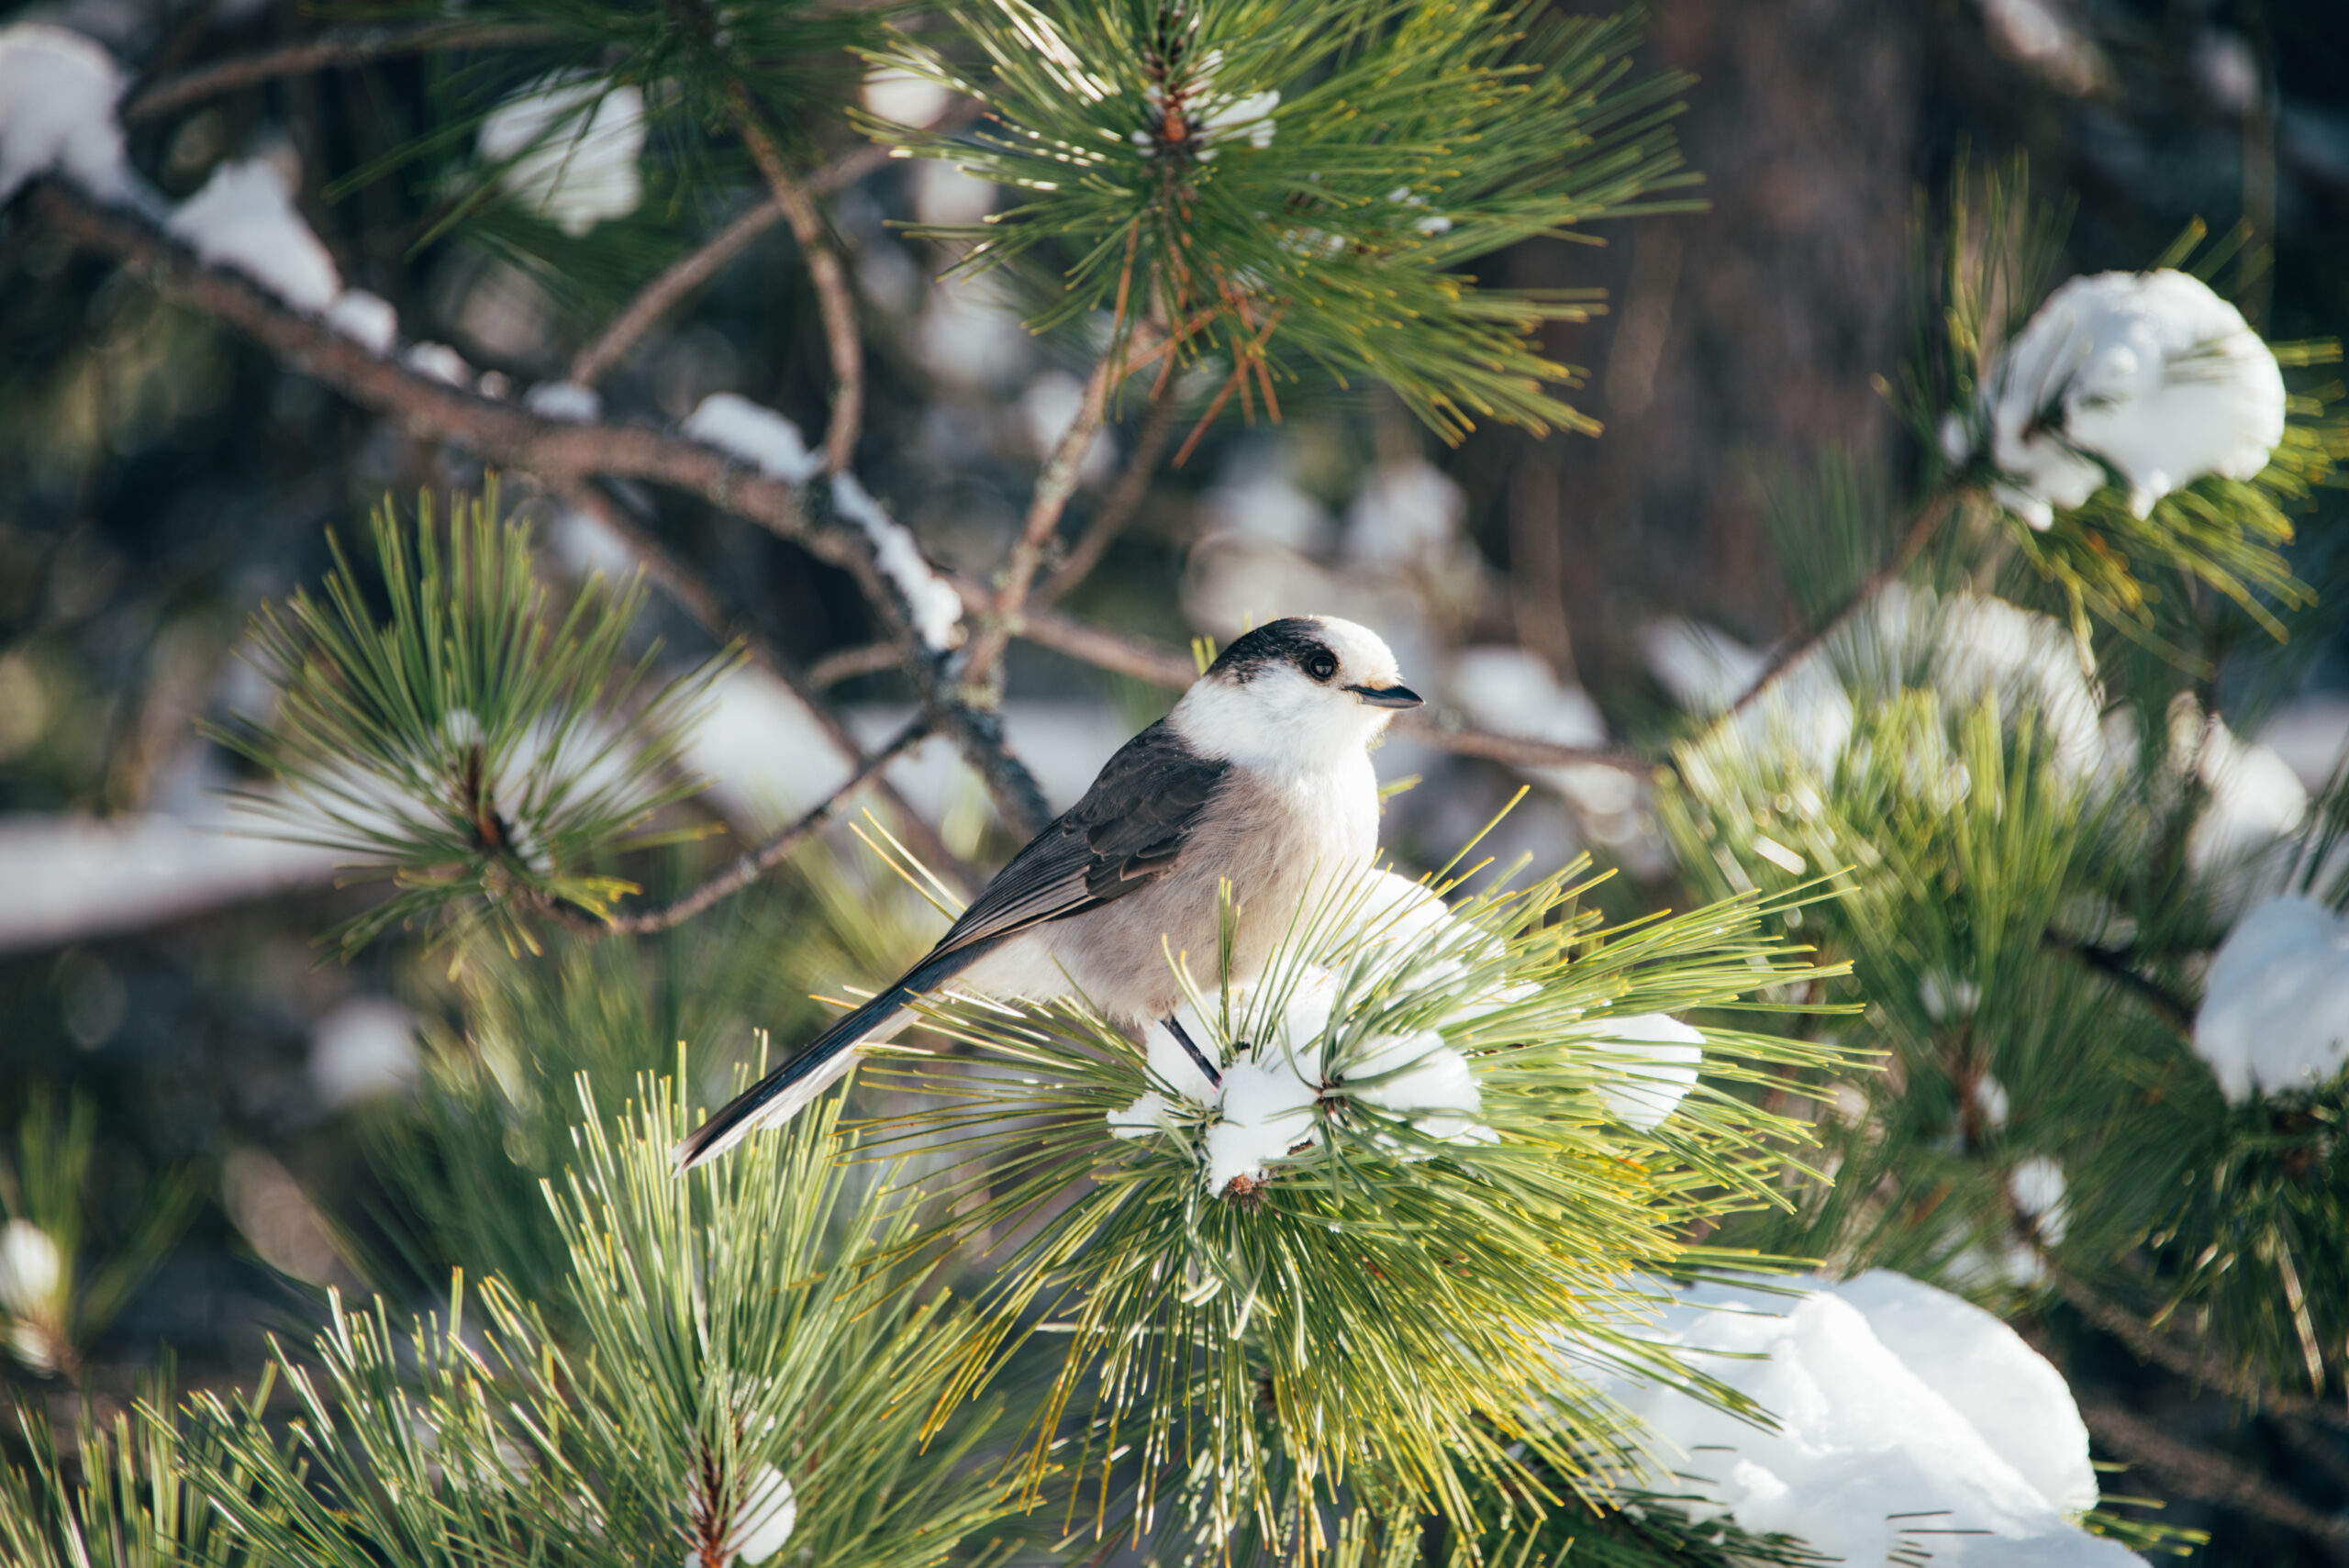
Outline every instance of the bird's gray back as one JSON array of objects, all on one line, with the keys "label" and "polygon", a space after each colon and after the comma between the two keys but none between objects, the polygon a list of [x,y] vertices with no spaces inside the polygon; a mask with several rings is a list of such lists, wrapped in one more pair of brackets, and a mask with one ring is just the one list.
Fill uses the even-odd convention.
[{"label": "bird's gray back", "polygon": [[1239,982],[1253,978],[1312,890],[1366,864],[1376,851],[1376,781],[1365,755],[1312,773],[1273,775],[1240,764],[1222,766],[1201,806],[1186,815],[1169,851],[1147,861],[1150,873],[1124,896],[1100,901],[1027,930],[974,964],[963,975],[968,984],[1000,995],[1045,995],[1066,992],[1070,982],[1112,1018],[1136,1024],[1172,1015],[1184,999],[1166,956],[1185,957],[1196,984],[1211,991],[1216,981],[1221,884],[1230,882],[1238,916],[1233,970]]}]

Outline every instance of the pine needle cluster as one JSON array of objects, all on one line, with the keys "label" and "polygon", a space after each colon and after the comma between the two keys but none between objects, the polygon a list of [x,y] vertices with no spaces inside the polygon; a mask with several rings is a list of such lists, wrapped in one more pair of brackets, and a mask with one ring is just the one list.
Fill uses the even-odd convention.
[{"label": "pine needle cluster", "polygon": [[1535,429],[1598,428],[1549,389],[1573,380],[1539,345],[1544,320],[1578,318],[1596,300],[1479,285],[1465,264],[1535,235],[1578,239],[1591,219],[1671,209],[1663,194],[1689,185],[1668,129],[1685,78],[1631,76],[1626,56],[1636,32],[1626,18],[1563,17],[1502,0],[1438,6],[1273,0],[1090,0],[1066,6],[995,0],[947,8],[971,62],[906,36],[874,58],[972,96],[987,114],[967,135],[864,122],[912,155],[946,160],[1017,193],[1016,204],[971,229],[927,231],[968,249],[970,271],[1027,263],[1054,275],[1039,329],[1107,312],[1113,340],[1171,342],[1162,377],[1179,361],[1212,363],[1219,395],[1277,417],[1280,387],[1311,371],[1341,384],[1378,380],[1449,440],[1483,417]]}]

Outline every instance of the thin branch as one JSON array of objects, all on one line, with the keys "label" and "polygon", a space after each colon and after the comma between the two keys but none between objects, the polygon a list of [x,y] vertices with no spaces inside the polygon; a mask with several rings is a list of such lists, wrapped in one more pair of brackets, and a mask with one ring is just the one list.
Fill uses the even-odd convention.
[{"label": "thin branch", "polygon": [[[204,266],[140,216],[106,207],[54,181],[41,181],[25,200],[52,230],[115,258],[149,287],[239,330],[287,365],[325,384],[409,433],[556,483],[594,477],[639,479],[670,486],[753,522],[853,576],[894,640],[909,650],[920,647],[901,594],[879,569],[869,535],[835,517],[828,487],[796,485],[763,475],[711,446],[643,426],[560,421],[474,395],[382,358],[267,294],[238,273]],[[917,655],[903,663],[923,703],[986,784],[1008,824],[1018,833],[1040,831],[1051,816],[1033,778],[1004,745],[1000,718],[963,703],[941,661]],[[1103,630],[1056,611],[1030,607],[1018,636],[1091,664],[1177,690],[1196,677],[1194,662],[1181,651]],[[1594,763],[1644,774],[1659,763],[1618,749],[1566,747],[1469,729],[1447,729],[1419,715],[1403,715],[1397,732],[1435,748],[1524,768]],[[974,607],[992,601],[992,592],[963,581],[956,584]]]},{"label": "thin branch", "polygon": [[2069,954],[2089,969],[2113,979],[2181,1034],[2190,1035],[2194,1026],[2194,1010],[2182,996],[2140,972],[2126,952],[2086,942],[2051,929],[2043,932],[2043,943],[2052,950]]},{"label": "thin branch", "polygon": [[[591,514],[625,542],[644,563],[648,573],[718,640],[740,639],[752,662],[785,685],[812,717],[836,750],[849,761],[860,779],[869,774],[872,759],[857,738],[822,695],[822,685],[756,629],[740,623],[704,574],[670,548],[658,533],[592,484],[574,482],[561,486],[567,504]],[[875,788],[918,854],[967,893],[978,885],[972,871],[885,778]]]},{"label": "thin branch", "polygon": [[879,751],[862,759],[852,776],[827,798],[754,849],[748,851],[690,891],[663,905],[613,916],[598,923],[602,931],[612,934],[643,934],[667,930],[745,887],[785,860],[804,841],[832,821],[863,784],[876,779],[885,768],[930,734],[930,717],[920,714]]},{"label": "thin branch", "polygon": [[418,27],[340,29],[273,50],[235,57],[162,78],[139,92],[120,112],[123,124],[134,125],[167,115],[211,98],[281,78],[445,49],[517,47],[551,41],[561,35],[551,27],[525,24],[494,26],[461,22],[431,24]]},{"label": "thin branch", "polygon": [[2090,1396],[2078,1399],[2080,1413],[2091,1433],[2102,1443],[2178,1495],[2221,1505],[2266,1520],[2328,1545],[2336,1560],[2349,1559],[2349,1515],[2322,1512],[2281,1490],[2247,1467],[2214,1451],[2182,1440],[2159,1425],[2111,1401]]},{"label": "thin branch", "polygon": [[[291,368],[317,379],[412,435],[555,482],[595,476],[640,479],[669,485],[746,518],[852,574],[894,639],[919,647],[903,594],[880,568],[871,535],[837,517],[829,487],[798,485],[759,473],[723,451],[691,439],[640,426],[554,420],[440,383],[369,350],[266,293],[237,272],[205,266],[141,216],[106,206],[55,181],[40,181],[26,200],[38,218],[57,233],[115,258],[156,293],[215,317],[245,335]],[[904,666],[926,706],[985,783],[1015,831],[1039,831],[1051,817],[1031,774],[1005,748],[999,717],[975,711],[961,699],[941,661],[915,656]]]},{"label": "thin branch", "polygon": [[2094,1326],[2121,1341],[2142,1359],[2155,1363],[2198,1385],[2211,1387],[2269,1414],[2313,1418],[2333,1426],[2349,1428],[2349,1411],[2314,1396],[2278,1388],[2208,1351],[2183,1345],[2159,1329],[2068,1273],[2051,1270],[2050,1279],[2065,1300]]},{"label": "thin branch", "polygon": [[1007,559],[992,605],[985,611],[963,657],[963,679],[968,686],[991,689],[1000,684],[996,668],[1026,604],[1030,586],[1082,471],[1083,462],[1100,432],[1116,352],[1114,349],[1099,360],[1086,383],[1077,414],[1053,450],[1038,479],[1025,523]]},{"label": "thin branch", "polygon": [[1716,728],[1733,720],[1747,708],[1788,668],[1816,649],[1887,584],[1900,576],[1947,519],[1966,492],[1962,486],[1944,486],[1929,495],[1915,507],[1892,555],[1871,573],[1841,605],[1772,653],[1757,678],[1713,722]]},{"label": "thin branch", "polygon": [[[771,195],[758,202],[657,276],[576,352],[566,379],[589,387],[599,382],[670,309],[707,281],[759,237],[785,218],[784,207]],[[848,188],[888,161],[888,148],[868,143],[836,158],[808,182],[809,190],[819,196]]]},{"label": "thin branch", "polygon": [[822,690],[858,675],[876,673],[901,666],[906,656],[903,649],[895,643],[876,642],[833,651],[819,657],[807,667],[807,677],[811,685]]},{"label": "thin branch", "polygon": [[1170,439],[1176,416],[1175,384],[1171,377],[1161,379],[1150,397],[1128,462],[1112,491],[1054,571],[1030,595],[1030,605],[1052,606],[1080,584],[1096,567],[1109,544],[1123,531],[1146,495]]},{"label": "thin branch", "polygon": [[734,88],[734,124],[797,241],[818,297],[834,381],[830,416],[823,444],[827,473],[839,474],[848,471],[862,426],[864,384],[863,356],[854,300],[843,268],[827,236],[825,221],[811,192],[790,172],[773,139],[763,126],[747,90],[737,82]]}]

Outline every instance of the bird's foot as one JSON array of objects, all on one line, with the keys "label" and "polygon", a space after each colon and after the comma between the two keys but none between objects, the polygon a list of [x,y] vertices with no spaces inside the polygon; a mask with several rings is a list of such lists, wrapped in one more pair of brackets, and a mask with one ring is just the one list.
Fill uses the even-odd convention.
[{"label": "bird's foot", "polygon": [[1205,1075],[1209,1084],[1219,1089],[1221,1084],[1221,1073],[1188,1034],[1177,1018],[1170,1017],[1163,1020],[1163,1026],[1186,1051]]}]

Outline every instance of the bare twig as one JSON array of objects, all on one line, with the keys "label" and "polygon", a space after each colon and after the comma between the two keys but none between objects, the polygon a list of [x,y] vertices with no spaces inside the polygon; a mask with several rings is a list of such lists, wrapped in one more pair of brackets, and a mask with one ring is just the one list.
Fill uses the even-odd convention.
[{"label": "bare twig", "polygon": [[666,930],[740,891],[785,861],[797,847],[836,817],[862,785],[875,779],[889,763],[929,737],[930,719],[921,714],[880,750],[862,759],[850,778],[822,802],[688,892],[661,906],[613,916],[599,923],[602,930],[614,934],[643,934]]},{"label": "bare twig", "polygon": [[2207,1449],[2182,1440],[2152,1421],[2111,1401],[2090,1396],[2079,1398],[2080,1414],[2093,1435],[2109,1448],[2179,1495],[2218,1504],[2257,1517],[2326,1544],[2336,1561],[2349,1560],[2349,1515],[2323,1513],[2285,1492],[2248,1468]]},{"label": "bare twig", "polygon": [[1945,486],[1932,493],[1916,506],[1892,554],[1865,578],[1841,605],[1773,652],[1758,676],[1715,720],[1714,728],[1731,722],[1751,706],[1785,671],[1813,651],[1889,584],[1899,577],[1952,514],[1966,492],[1961,486]]},{"label": "bare twig", "polygon": [[[567,504],[591,514],[623,540],[644,563],[648,573],[718,640],[739,639],[752,662],[783,683],[807,709],[836,750],[856,769],[860,779],[869,774],[871,758],[852,730],[823,697],[822,685],[756,629],[740,623],[701,571],[681,558],[656,531],[591,483],[573,482],[561,486]],[[918,855],[967,893],[978,885],[973,872],[885,778],[874,786]]]},{"label": "bare twig", "polygon": [[2210,1387],[2270,1414],[2313,1418],[2332,1426],[2349,1427],[2349,1413],[2330,1401],[2282,1389],[2231,1365],[2220,1356],[2184,1344],[2074,1276],[2058,1271],[2049,1276],[2063,1298],[2094,1326],[2121,1341],[2139,1356],[2199,1385]]},{"label": "bare twig", "polygon": [[1028,515],[1004,566],[993,602],[986,609],[963,657],[963,678],[967,685],[990,689],[999,684],[996,669],[1027,602],[1030,586],[1070,496],[1074,494],[1085,460],[1100,430],[1116,354],[1114,349],[1097,362],[1087,381],[1077,414],[1054,448],[1037,481]]},{"label": "bare twig", "polygon": [[792,174],[762,122],[747,90],[738,83],[734,88],[734,124],[798,243],[817,295],[834,378],[831,409],[823,445],[826,472],[836,475],[848,471],[862,425],[864,383],[862,348],[853,297],[844,271],[826,232],[825,221],[811,192]]},{"label": "bare twig", "polygon": [[2049,948],[2075,957],[2085,966],[2115,981],[2173,1028],[2190,1036],[2194,1022],[2194,1010],[2183,997],[2140,972],[2127,953],[2083,941],[2051,929],[2043,932],[2043,943]]},{"label": "bare twig", "polygon": [[877,642],[838,650],[820,656],[807,667],[807,679],[811,685],[822,690],[858,675],[875,673],[900,666],[906,658],[903,649],[894,643]]},{"label": "bare twig", "polygon": [[[784,208],[771,195],[750,207],[656,277],[576,352],[567,379],[581,385],[594,385],[613,368],[656,322],[688,295],[707,282],[761,235],[784,219]],[[808,181],[808,189],[817,195],[829,195],[851,186],[887,161],[887,148],[865,144],[840,156]]]},{"label": "bare twig", "polygon": [[1126,527],[1144,498],[1171,437],[1176,411],[1175,385],[1172,376],[1161,379],[1151,395],[1129,460],[1115,486],[1058,566],[1030,595],[1030,605],[1053,605],[1090,574],[1109,545]]},{"label": "bare twig", "polygon": [[417,27],[340,29],[278,48],[228,59],[161,79],[139,93],[122,110],[121,120],[129,126],[165,116],[200,102],[273,80],[362,63],[370,61],[447,49],[516,47],[550,41],[559,35],[553,28],[522,24],[494,26],[461,22],[430,24]]}]

